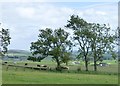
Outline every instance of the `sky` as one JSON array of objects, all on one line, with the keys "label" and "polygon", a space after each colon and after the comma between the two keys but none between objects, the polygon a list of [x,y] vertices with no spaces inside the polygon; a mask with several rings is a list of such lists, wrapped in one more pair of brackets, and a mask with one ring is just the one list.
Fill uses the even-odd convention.
[{"label": "sky", "polygon": [[0,22],[2,23],[0,27],[0,28],[2,27],[8,29],[9,29],[11,38],[11,43],[8,48],[10,49],[14,49],[29,50],[30,48],[30,43],[36,41],[39,31],[39,29],[51,28],[56,29],[61,27],[64,28],[64,27],[67,23],[67,20],[69,20],[71,15],[75,14],[76,15],[80,15],[78,16],[89,22],[94,22],[102,24],[109,24],[112,29],[116,29],[118,25],[118,0],[108,0],[110,1],[106,0],[99,2],[94,0],[90,2],[87,1],[89,0],[81,0],[81,2],[79,2],[76,0],[70,2],[66,1],[62,2],[54,2],[54,0],[48,2],[44,0],[40,1],[36,0],[34,2],[30,0],[29,1],[28,3],[28,0],[10,0],[10,2],[6,0],[1,0],[0,3]]}]

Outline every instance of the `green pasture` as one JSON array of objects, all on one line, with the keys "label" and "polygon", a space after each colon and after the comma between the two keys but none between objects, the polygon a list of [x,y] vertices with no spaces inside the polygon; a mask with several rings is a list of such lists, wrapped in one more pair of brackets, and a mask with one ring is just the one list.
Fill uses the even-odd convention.
[{"label": "green pasture", "polygon": [[[20,61],[16,62],[15,66],[16,65],[20,66],[24,66],[25,63],[28,63],[27,67],[28,66],[33,67],[37,67],[38,63],[40,65],[46,65],[52,68],[53,69],[55,69],[56,65],[56,62],[47,60],[43,60],[40,62],[26,61]],[[114,73],[118,73],[118,64],[119,63],[115,62],[115,60],[106,60],[102,62],[104,62],[109,63],[109,66],[102,67],[98,66],[97,69],[98,67],[98,71],[103,72]],[[81,68],[82,71],[85,71],[85,68],[83,60],[82,62],[81,60],[80,64],[72,64],[72,62],[71,60],[68,64],[69,70],[73,71],[77,71],[78,68]],[[94,70],[94,65],[93,67],[90,63],[89,66],[89,70],[92,71]],[[13,61],[9,61],[8,64],[13,64],[14,65]],[[67,66],[64,64],[62,64],[62,66]]]},{"label": "green pasture", "polygon": [[113,75],[101,74],[89,74],[73,73],[68,73],[54,72],[42,71],[34,70],[26,69],[25,72],[22,68],[18,68],[16,71],[15,68],[13,68],[11,67],[8,71],[4,70],[3,71],[3,78],[2,83],[7,84],[116,84],[118,83],[118,79],[117,75]]},{"label": "green pasture", "polygon": [[[84,64],[82,63],[78,65],[73,65],[72,62],[69,62],[69,71],[67,70],[61,72],[53,71],[45,70],[41,70],[27,69],[26,67],[24,71],[24,68],[10,67],[6,70],[7,69],[7,65],[3,65],[2,72],[2,83],[5,84],[117,84],[118,82],[118,64],[113,61],[106,61],[110,63],[110,65],[105,67],[98,67],[98,71],[96,72],[93,71],[93,66],[89,65],[89,72],[86,72],[85,69]],[[47,65],[53,69],[56,67],[56,63],[52,61],[48,61],[44,60],[40,62],[25,61],[21,62],[17,62],[17,64],[15,65],[24,66],[25,63],[28,63],[27,67],[28,66],[36,67],[37,64],[42,64]],[[77,69],[77,68],[81,67],[82,70],[78,72]],[[7,63],[9,64],[13,64],[13,62],[11,61]],[[61,64],[64,65],[66,64]]]}]

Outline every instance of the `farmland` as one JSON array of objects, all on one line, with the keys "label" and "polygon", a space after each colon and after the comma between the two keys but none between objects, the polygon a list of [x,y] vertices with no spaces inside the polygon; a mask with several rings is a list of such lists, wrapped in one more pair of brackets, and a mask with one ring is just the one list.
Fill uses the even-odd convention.
[{"label": "farmland", "polygon": [[6,84],[117,84],[117,75],[103,75],[87,74],[78,74],[72,73],[74,74],[68,73],[55,73],[49,72],[37,71],[31,72],[33,71],[28,71],[28,70],[24,72],[25,71],[15,71],[12,70],[8,71],[3,71],[3,83]]},{"label": "farmland", "polygon": [[[24,59],[20,61],[10,58],[12,59],[7,59],[3,60],[3,62],[7,61],[8,62],[7,64],[2,66],[2,83],[5,84],[117,84],[118,82],[118,63],[114,60],[105,60],[102,62],[110,64],[109,65],[109,66],[102,67],[98,66],[98,71],[94,72],[93,67],[93,62],[90,62],[89,67],[89,71],[86,72],[85,69],[84,62],[82,61],[77,61],[81,63],[77,64],[73,64],[73,61],[69,61],[68,65],[69,69],[70,70],[64,70],[60,72],[55,70],[56,64],[56,62],[48,58],[46,58],[40,62],[36,62],[25,60]],[[34,68],[38,66],[36,65],[46,65],[52,69],[50,70],[37,70],[28,68],[24,68],[25,66],[25,63],[29,64],[25,67],[33,67]],[[24,55],[28,56],[29,52],[28,54],[24,53],[26,54],[16,52],[14,53],[11,52],[7,55],[12,56],[21,56],[21,59],[26,57],[22,57]],[[78,68],[81,68],[81,71],[77,71]],[[66,66],[65,64],[61,64],[62,66]],[[9,65],[14,65],[12,66],[7,66]],[[16,64],[13,63],[16,62]]]},{"label": "farmland", "polygon": [[117,24],[116,19],[117,10],[115,6],[119,7],[118,4],[108,3],[77,3],[79,2],[71,3],[41,3],[33,3],[25,3],[21,4],[17,3],[5,3],[1,4],[5,11],[1,10],[2,14],[3,20],[0,24],[0,80],[0,84],[15,84],[96,84],[105,84],[109,85],[110,84],[114,85],[114,84],[118,85],[118,76],[119,74],[118,69],[118,65],[120,61],[120,54],[119,56],[120,48],[119,40],[120,38],[120,29]]},{"label": "farmland", "polygon": [[[24,68],[20,68],[19,66],[16,70],[16,67],[9,67],[8,71],[7,69],[6,71],[7,66],[5,65],[3,65],[3,69],[2,75],[3,73],[3,78],[2,82],[5,84],[117,84],[118,82],[118,77],[117,73],[118,71],[118,67],[117,63],[114,62],[114,60],[110,61],[104,61],[110,63],[110,66],[102,67],[98,67],[98,71],[96,72],[93,71],[93,66],[89,65],[89,70],[91,71],[86,72],[84,68],[84,65],[81,61],[81,64],[77,65],[73,65],[70,61],[69,64],[70,69],[69,71],[65,71],[59,72],[54,70],[56,63],[52,61],[42,60],[44,61],[39,62],[35,62],[27,61],[28,65],[34,67],[36,67],[37,64],[42,64],[49,65],[53,70],[54,71],[44,70],[39,70],[27,69],[27,67],[24,71]],[[26,63],[26,61],[24,62],[17,62],[16,66],[17,65],[22,66]],[[80,65],[82,70],[78,72],[77,69]],[[12,62],[8,62],[8,64],[12,64]],[[63,63],[62,65],[64,65]]]}]

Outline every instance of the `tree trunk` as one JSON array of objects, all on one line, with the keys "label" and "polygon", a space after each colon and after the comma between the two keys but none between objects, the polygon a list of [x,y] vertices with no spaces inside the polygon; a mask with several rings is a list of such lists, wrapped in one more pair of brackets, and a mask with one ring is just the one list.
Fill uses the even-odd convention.
[{"label": "tree trunk", "polygon": [[58,67],[60,67],[60,60],[59,62],[58,58],[56,58],[57,66]]},{"label": "tree trunk", "polygon": [[61,69],[60,62],[58,58],[56,58],[57,65],[56,70],[61,71]]},{"label": "tree trunk", "polygon": [[85,63],[86,71],[88,71],[88,63],[86,55],[85,57]]},{"label": "tree trunk", "polygon": [[[94,71],[97,71],[97,62],[94,60]],[[94,58],[95,59],[95,58]]]},{"label": "tree trunk", "polygon": [[88,72],[88,61],[85,61],[86,72],[87,70]]},{"label": "tree trunk", "polygon": [[68,62],[66,62],[66,66],[68,66]]},{"label": "tree trunk", "polygon": [[96,51],[94,54],[94,71],[97,71],[97,66],[96,55]]}]

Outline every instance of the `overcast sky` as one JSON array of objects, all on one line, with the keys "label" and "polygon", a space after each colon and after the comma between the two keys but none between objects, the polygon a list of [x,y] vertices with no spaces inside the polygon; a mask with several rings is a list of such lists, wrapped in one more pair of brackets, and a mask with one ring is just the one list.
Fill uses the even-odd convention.
[{"label": "overcast sky", "polygon": [[[23,1],[26,1],[25,3],[23,2],[21,3],[20,0],[17,0],[19,2],[15,2],[15,0],[12,0],[12,2],[8,2],[5,0],[3,0],[7,2],[1,2],[0,5],[0,16],[1,16],[0,20],[2,24],[1,28],[2,27],[10,29],[11,43],[9,46],[9,49],[16,49],[29,50],[30,44],[32,42],[37,40],[38,32],[39,29],[50,28],[57,28],[62,27],[67,24],[67,20],[69,19],[72,14],[78,15],[82,18],[89,22],[96,22],[102,24],[107,24],[109,23],[112,29],[116,29],[118,25],[118,4],[117,0],[115,1],[117,2],[113,2],[113,0],[109,0],[110,2],[86,2],[88,1],[84,2],[37,2],[37,0],[34,1],[36,2],[31,2],[31,0],[28,3],[28,0],[26,0]],[[94,1],[96,0],[92,0]]]}]

